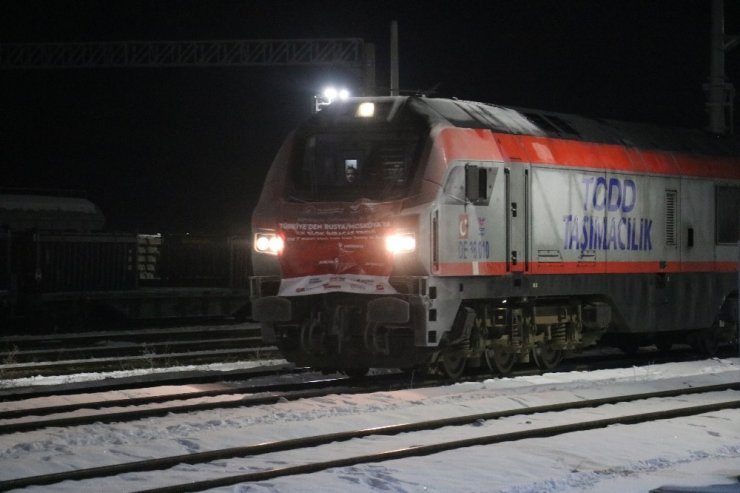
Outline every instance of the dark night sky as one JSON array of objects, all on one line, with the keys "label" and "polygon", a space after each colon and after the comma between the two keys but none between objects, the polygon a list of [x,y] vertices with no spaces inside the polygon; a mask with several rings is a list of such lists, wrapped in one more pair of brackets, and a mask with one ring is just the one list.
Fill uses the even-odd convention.
[{"label": "dark night sky", "polygon": [[[357,37],[376,44],[378,87],[388,86],[389,24],[394,18],[399,21],[401,89],[417,90],[439,85],[438,95],[587,115],[697,128],[705,125],[703,85],[709,72],[709,0],[568,0],[398,1],[365,0],[325,1],[244,0],[10,1],[0,2],[0,42],[35,42],[305,38]],[[79,189],[104,210],[110,230],[153,232],[245,232],[266,169],[285,135],[310,112],[311,96],[332,79],[356,83],[347,73],[315,68],[231,68],[77,69],[0,71],[0,140],[3,188]],[[740,34],[740,2],[725,0],[727,34]],[[740,88],[740,48],[727,54],[726,70],[729,80]]]}]

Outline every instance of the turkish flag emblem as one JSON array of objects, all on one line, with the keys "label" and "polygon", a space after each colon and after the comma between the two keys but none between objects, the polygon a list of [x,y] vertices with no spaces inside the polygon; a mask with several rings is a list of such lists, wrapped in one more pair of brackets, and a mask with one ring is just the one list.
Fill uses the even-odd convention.
[{"label": "turkish flag emblem", "polygon": [[460,214],[459,217],[459,237],[462,239],[468,239],[469,224],[469,220],[467,214]]}]

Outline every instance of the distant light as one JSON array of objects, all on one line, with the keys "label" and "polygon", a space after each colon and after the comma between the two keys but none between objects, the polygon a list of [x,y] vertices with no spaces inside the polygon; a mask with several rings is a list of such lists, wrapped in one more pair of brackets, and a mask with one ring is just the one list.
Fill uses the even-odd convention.
[{"label": "distant light", "polygon": [[327,87],[323,92],[324,97],[328,100],[329,100],[329,103],[333,101],[337,98],[338,94],[338,91],[333,87]]},{"label": "distant light", "polygon": [[315,112],[321,111],[324,107],[329,105],[338,100],[342,101],[347,100],[350,96],[350,91],[344,88],[338,90],[334,86],[329,86],[322,91],[321,95],[314,96],[314,108]]}]

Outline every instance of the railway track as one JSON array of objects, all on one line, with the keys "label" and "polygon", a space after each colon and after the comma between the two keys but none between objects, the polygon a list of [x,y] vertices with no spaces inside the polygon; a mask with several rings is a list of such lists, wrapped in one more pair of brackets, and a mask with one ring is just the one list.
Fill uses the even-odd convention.
[{"label": "railway track", "polygon": [[[54,426],[61,427],[87,424],[95,422],[121,422],[165,415],[169,413],[184,413],[231,407],[246,407],[339,393],[350,394],[409,388],[425,388],[444,384],[446,380],[431,376],[417,377],[399,373],[390,373],[366,377],[360,380],[330,375],[289,383],[259,385],[241,381],[284,372],[304,373],[310,369],[281,366],[214,374],[187,374],[179,378],[164,374],[162,378],[130,379],[89,383],[24,389],[0,391],[0,435]],[[619,353],[605,360],[603,355],[589,354],[562,366],[562,372],[622,367],[643,364],[655,364],[656,357],[668,359],[666,355],[644,354],[640,357],[625,357]],[[180,392],[159,393],[154,385],[185,385],[195,383],[203,384],[210,380],[215,384],[211,389],[194,391],[189,388]],[[511,373],[511,377],[540,374],[539,370],[523,367]],[[43,397],[68,395],[66,404],[47,404]],[[492,376],[487,374],[470,375],[466,381],[484,381]],[[137,395],[118,394],[111,397],[111,392],[138,389]],[[109,411],[112,408],[127,408]]]},{"label": "railway track", "polygon": [[[145,491],[160,493],[194,491],[246,482],[259,481],[292,475],[313,473],[331,468],[423,456],[472,446],[493,444],[526,439],[551,437],[568,433],[588,431],[612,425],[628,425],[695,415],[740,407],[740,383],[732,379],[726,382],[689,388],[683,386],[659,391],[615,395],[594,399],[579,399],[532,407],[513,407],[503,410],[343,431],[193,453],[13,479],[0,482],[0,490],[57,484],[62,481],[108,478],[123,474],[160,472],[182,464],[197,465],[249,457],[251,463],[261,456],[283,457],[280,467],[262,467],[244,474],[245,465],[238,474],[212,474],[206,479],[197,471],[187,482],[156,487]],[[494,423],[513,417],[528,424],[518,431],[498,432]],[[341,444],[350,441],[359,441],[364,452],[347,455]],[[604,417],[584,419],[577,412],[584,409],[597,409]],[[436,437],[435,431],[452,427],[455,439]],[[302,451],[313,459],[295,459],[297,451]],[[640,402],[640,413],[627,404]],[[553,418],[562,414],[568,415],[566,420]],[[563,423],[553,426],[547,424],[553,421]],[[315,461],[315,457],[330,458]]]},{"label": "railway track", "polygon": [[[190,372],[179,376],[175,374],[151,375],[147,378],[127,378],[58,386],[0,390],[0,435],[50,427],[76,426],[98,422],[104,423],[123,422],[176,413],[185,413],[232,407],[247,407],[324,396],[338,393],[351,394],[414,388],[426,388],[446,383],[444,379],[431,376],[417,377],[399,373],[375,375],[358,380],[336,375],[330,375],[287,383],[256,384],[243,382],[282,373],[307,373],[309,368],[296,368],[288,364],[259,368],[221,372]],[[603,355],[589,354],[562,366],[561,372],[614,368],[656,363],[656,356],[668,360],[666,355],[644,354],[639,357],[624,357],[620,353],[605,360]],[[511,373],[511,377],[540,374],[539,370],[523,367]],[[44,397],[67,395],[65,405],[54,401],[50,405]],[[469,375],[467,382],[484,381],[492,376],[487,374]],[[211,389],[193,391],[189,384],[203,384],[213,382]],[[183,385],[186,391],[169,390],[173,385]],[[167,392],[156,389],[161,385],[167,385]],[[120,391],[138,389],[134,395]]]},{"label": "railway track", "polygon": [[[37,405],[34,398],[10,408],[5,402],[5,409],[0,409],[0,435],[27,431],[49,427],[65,427],[96,423],[122,422],[177,413],[185,413],[233,407],[247,407],[321,396],[338,393],[347,394],[364,393],[388,390],[403,381],[396,376],[380,377],[364,380],[361,385],[347,377],[332,377],[286,384],[218,386],[214,389],[176,393],[90,400],[90,394],[76,396],[87,398],[66,404]],[[74,414],[83,410],[88,410],[84,415]],[[204,402],[203,398],[214,398]],[[156,407],[143,407],[161,404]]]},{"label": "railway track", "polygon": [[48,350],[66,352],[78,344],[84,345],[84,349],[90,350],[103,349],[95,345],[114,341],[123,344],[133,341],[140,344],[145,343],[153,344],[170,341],[174,335],[182,342],[190,341],[196,343],[203,339],[204,333],[212,338],[226,338],[245,337],[257,342],[261,341],[259,326],[253,323],[243,323],[239,324],[183,326],[160,328],[138,328],[122,330],[111,330],[89,331],[70,333],[49,333],[18,335],[9,335],[0,337],[0,355],[5,355],[14,350],[19,351]]},{"label": "railway track", "polygon": [[240,324],[209,327],[178,327],[163,329],[150,329],[19,336],[7,336],[0,338],[0,379],[16,378],[39,375],[60,375],[83,372],[139,369],[180,365],[279,357],[276,348],[263,346],[258,327],[253,324]]}]

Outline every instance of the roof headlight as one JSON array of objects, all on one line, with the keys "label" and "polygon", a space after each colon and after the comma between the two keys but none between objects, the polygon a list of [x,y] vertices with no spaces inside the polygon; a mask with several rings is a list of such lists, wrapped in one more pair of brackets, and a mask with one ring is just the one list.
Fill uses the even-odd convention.
[{"label": "roof headlight", "polygon": [[375,104],[371,102],[364,102],[358,105],[356,113],[356,117],[361,118],[370,118],[374,116],[375,110]]}]

